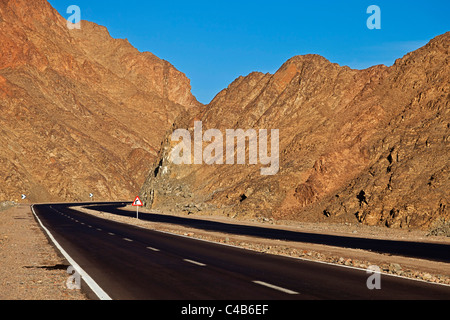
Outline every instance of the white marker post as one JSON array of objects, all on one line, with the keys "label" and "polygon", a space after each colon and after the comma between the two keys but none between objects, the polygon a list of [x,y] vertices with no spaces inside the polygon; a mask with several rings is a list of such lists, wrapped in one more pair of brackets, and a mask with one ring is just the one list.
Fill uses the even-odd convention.
[{"label": "white marker post", "polygon": [[143,205],[143,204],[140,198],[139,197],[138,195],[131,206],[135,206],[137,210],[137,217],[135,218],[139,219],[139,207],[142,207]]}]

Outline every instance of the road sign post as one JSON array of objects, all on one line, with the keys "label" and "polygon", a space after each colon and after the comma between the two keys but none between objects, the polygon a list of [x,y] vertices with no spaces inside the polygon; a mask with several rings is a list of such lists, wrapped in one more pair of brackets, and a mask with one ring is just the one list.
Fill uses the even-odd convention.
[{"label": "road sign post", "polygon": [[138,197],[140,196],[137,196],[134,201],[132,205],[133,206],[135,206],[137,211],[137,215],[136,218],[139,219],[139,207],[142,207],[143,205],[143,204],[140,198]]}]

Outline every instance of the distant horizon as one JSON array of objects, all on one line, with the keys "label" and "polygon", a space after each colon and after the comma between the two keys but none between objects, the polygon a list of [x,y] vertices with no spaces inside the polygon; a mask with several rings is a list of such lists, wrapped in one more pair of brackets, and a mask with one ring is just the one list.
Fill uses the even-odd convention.
[{"label": "distant horizon", "polygon": [[[70,18],[67,9],[72,4],[80,7],[82,20],[90,21],[106,27],[113,38],[126,39],[140,52],[150,52],[173,65],[190,79],[193,94],[200,103],[207,104],[220,92],[237,78],[255,72],[274,73],[288,60],[298,55],[317,54],[333,63],[359,70],[366,69],[376,65],[392,66],[396,60],[422,47],[435,37],[450,31],[450,23],[446,16],[450,9],[450,2],[442,0],[431,0],[424,4],[419,1],[373,1],[350,0],[340,3],[325,0],[314,2],[281,0],[276,2],[248,0],[243,3],[233,0],[224,3],[199,0],[188,2],[174,0],[169,3],[165,2],[131,0],[125,1],[47,0],[65,18]],[[381,29],[369,29],[368,21],[373,15],[366,10],[374,4],[380,8]]]}]

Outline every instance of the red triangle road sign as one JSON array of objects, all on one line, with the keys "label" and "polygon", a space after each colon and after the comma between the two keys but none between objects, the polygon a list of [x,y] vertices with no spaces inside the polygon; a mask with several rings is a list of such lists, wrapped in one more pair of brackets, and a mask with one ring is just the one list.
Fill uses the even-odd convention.
[{"label": "red triangle road sign", "polygon": [[140,198],[138,197],[140,196],[137,196],[132,205],[133,206],[142,207],[143,205],[143,204]]}]

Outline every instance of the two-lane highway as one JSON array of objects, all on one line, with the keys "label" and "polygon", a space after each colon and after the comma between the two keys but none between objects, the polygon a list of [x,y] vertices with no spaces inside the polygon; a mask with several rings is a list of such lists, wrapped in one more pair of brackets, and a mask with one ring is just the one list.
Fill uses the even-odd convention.
[{"label": "two-lane highway", "polygon": [[69,208],[75,204],[33,205],[33,210],[38,220],[64,250],[95,282],[111,299],[120,300],[275,300],[308,299],[450,299],[450,287],[405,279],[391,276],[381,275],[382,290],[369,290],[366,285],[369,274],[364,270],[259,253],[238,248],[145,229],[98,218]]},{"label": "two-lane highway", "polygon": [[[247,225],[214,221],[203,219],[168,215],[152,213],[139,213],[139,219],[141,220],[158,223],[163,223],[209,231],[226,233],[277,240],[298,242],[325,245],[350,249],[358,249],[387,254],[450,263],[450,244],[430,242],[417,242],[388,239],[374,239],[355,236],[343,236],[278,229],[274,227],[253,226]],[[136,213],[124,209],[125,204],[121,203],[115,204],[109,204],[88,206],[89,209],[129,217],[136,217]]]}]

